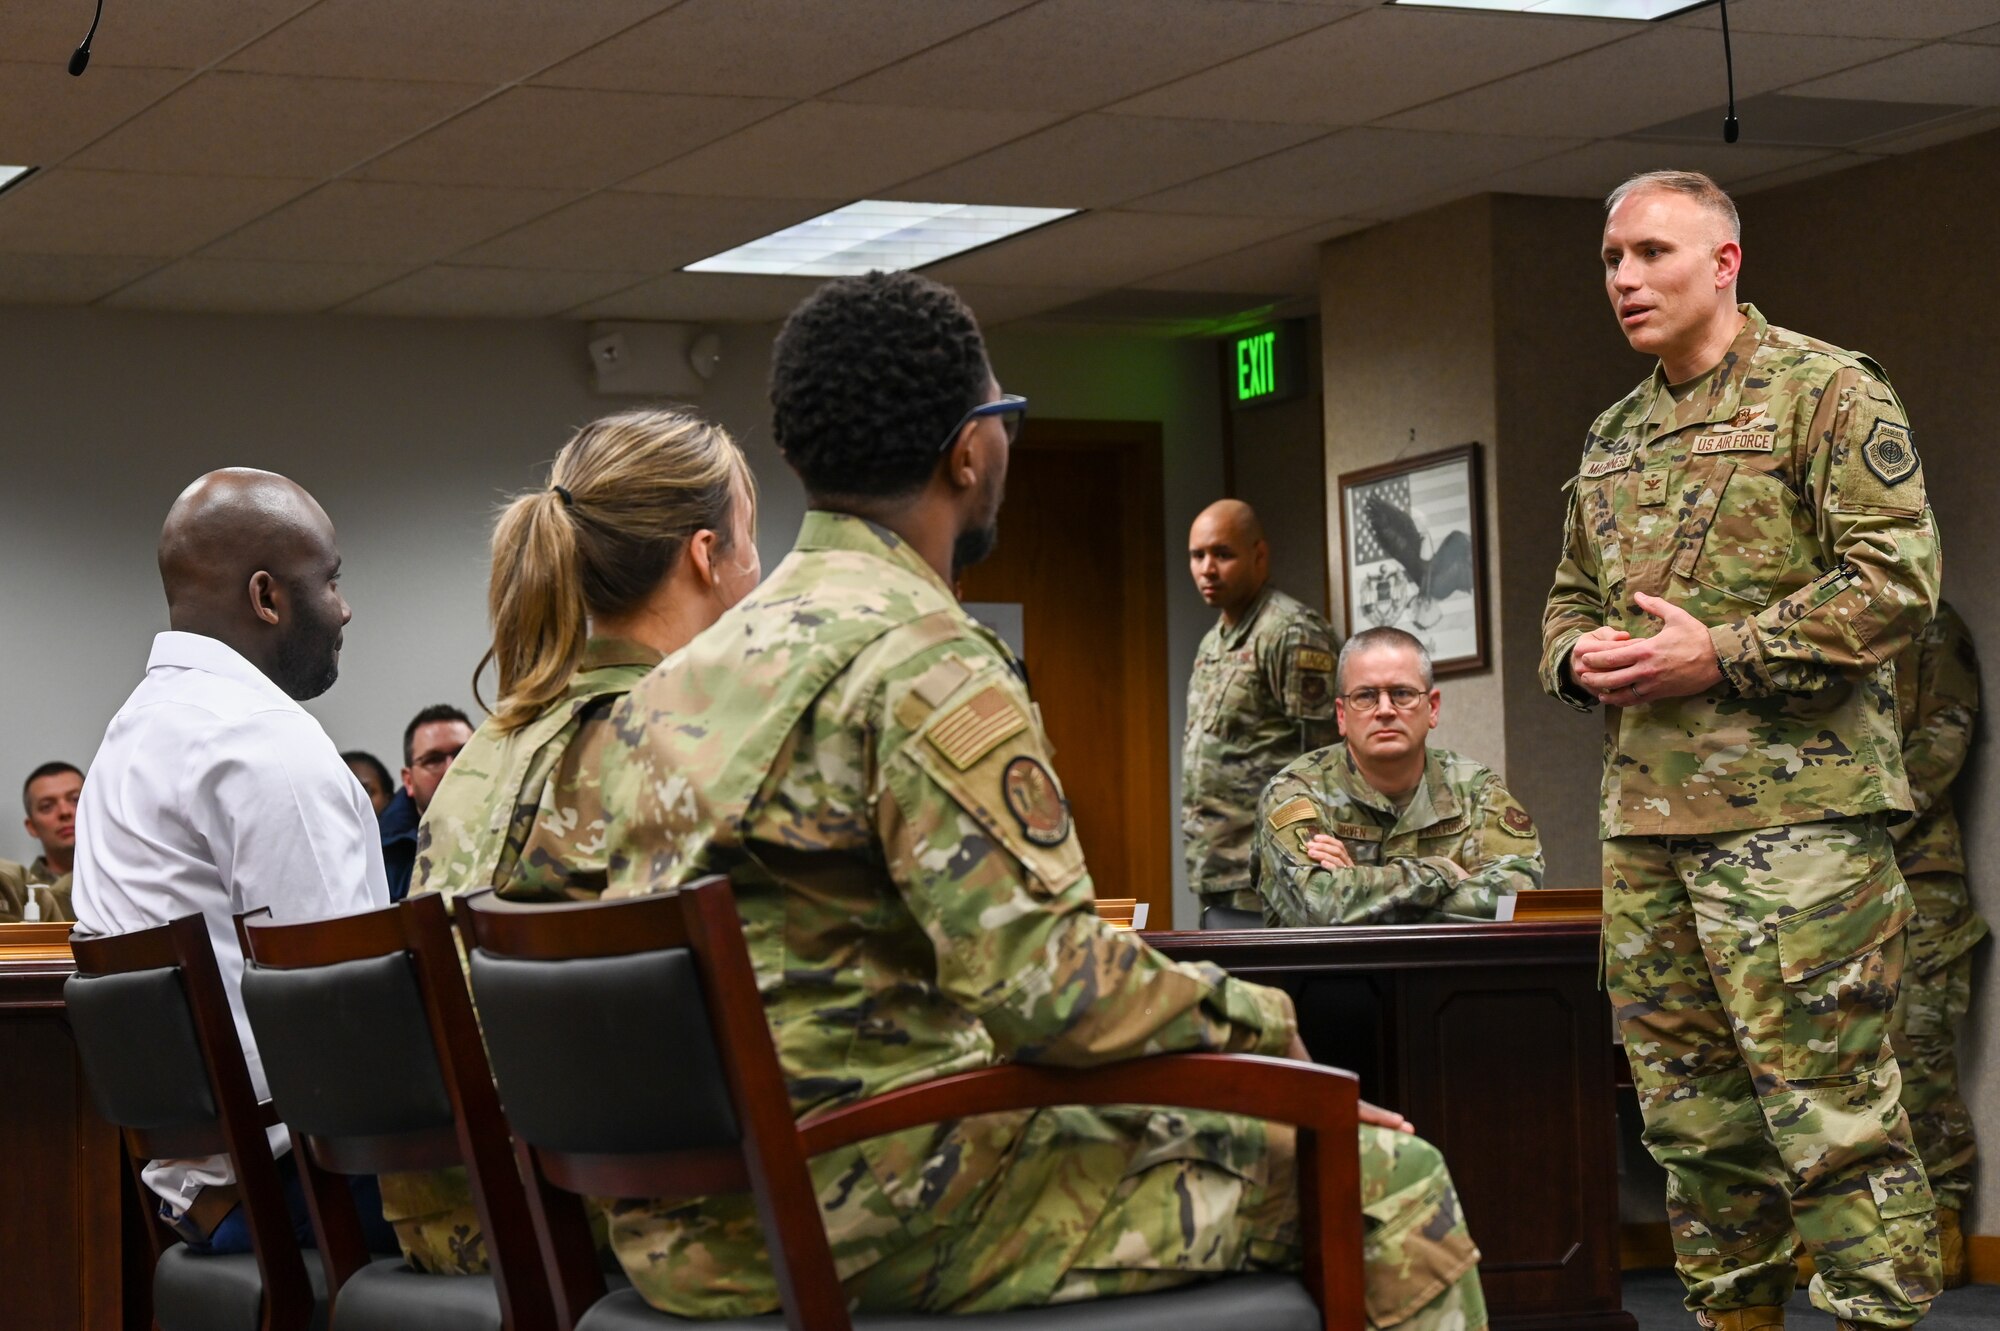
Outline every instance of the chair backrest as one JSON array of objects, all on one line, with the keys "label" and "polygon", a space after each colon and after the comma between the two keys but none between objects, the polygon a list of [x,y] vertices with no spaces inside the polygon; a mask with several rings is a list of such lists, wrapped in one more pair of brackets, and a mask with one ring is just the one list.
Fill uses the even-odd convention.
[{"label": "chair backrest", "polygon": [[203,916],[195,914],[153,928],[108,938],[71,938],[78,971],[64,984],[66,1010],[93,1098],[101,1114],[120,1128],[134,1172],[148,1160],[190,1159],[219,1154],[229,1156],[263,1286],[265,1327],[304,1327],[315,1305],[265,1130],[276,1122],[257,1101]]},{"label": "chair backrest", "polygon": [[519,907],[484,892],[458,899],[457,916],[497,1085],[521,1150],[550,1262],[573,1317],[603,1292],[579,1196],[690,1197],[749,1190],[755,1199],[788,1325],[796,1331],[844,1331],[851,1326],[727,879],[712,876],[673,893],[619,901]]},{"label": "chair backrest", "polygon": [[261,912],[238,918],[246,961],[242,992],[275,1104],[293,1133],[333,1291],[367,1259],[351,1195],[335,1176],[465,1167],[492,1264],[505,1324],[514,1331],[536,1331],[555,1322],[526,1202],[451,935],[446,902],[437,894],[423,894],[381,911],[309,923],[277,925]]}]

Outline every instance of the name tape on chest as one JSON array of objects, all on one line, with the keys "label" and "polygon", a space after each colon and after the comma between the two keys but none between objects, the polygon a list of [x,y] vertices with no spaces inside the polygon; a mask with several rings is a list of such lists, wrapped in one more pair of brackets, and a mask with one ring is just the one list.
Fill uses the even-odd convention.
[{"label": "name tape on chest", "polygon": [[1619,456],[1597,458],[1588,460],[1583,465],[1580,474],[1587,479],[1594,479],[1628,469],[1633,465],[1635,454],[1627,454]]},{"label": "name tape on chest", "polygon": [[1919,463],[1911,432],[1906,425],[1886,420],[1876,420],[1862,449],[1863,460],[1868,467],[1885,486],[1894,487],[1910,477],[1918,468]]},{"label": "name tape on chest", "polygon": [[1334,833],[1343,841],[1377,842],[1383,838],[1383,829],[1374,825],[1358,823],[1337,822]]},{"label": "name tape on chest", "polygon": [[1691,449],[1693,455],[1713,454],[1739,452],[1770,452],[1775,448],[1776,436],[1774,432],[1762,431],[1736,431],[1731,433],[1698,435],[1694,440]]},{"label": "name tape on chest", "polygon": [[1312,819],[1316,816],[1316,811],[1310,799],[1302,795],[1296,797],[1280,806],[1267,817],[1267,821],[1272,831],[1277,831],[1293,824]]},{"label": "name tape on chest", "polygon": [[1000,686],[988,686],[938,721],[926,734],[927,741],[957,769],[964,772],[1001,743],[1026,729],[1028,725],[1027,717]]}]

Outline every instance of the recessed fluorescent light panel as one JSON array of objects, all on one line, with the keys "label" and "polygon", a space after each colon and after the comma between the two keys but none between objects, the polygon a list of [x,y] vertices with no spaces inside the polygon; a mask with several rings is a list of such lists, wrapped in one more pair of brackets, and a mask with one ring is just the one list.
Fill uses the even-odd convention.
[{"label": "recessed fluorescent light panel", "polygon": [[28,166],[0,165],[0,193],[4,191],[32,172],[35,168]]},{"label": "recessed fluorescent light panel", "polygon": [[1073,215],[1078,210],[1068,209],[863,200],[821,215],[749,243],[688,265],[685,271],[828,277],[920,268]]},{"label": "recessed fluorescent light panel", "polygon": [[1415,7],[1467,9],[1526,13],[1555,16],[1577,16],[1638,21],[1658,20],[1701,7],[1713,0],[1565,0],[1390,0],[1394,4]]}]

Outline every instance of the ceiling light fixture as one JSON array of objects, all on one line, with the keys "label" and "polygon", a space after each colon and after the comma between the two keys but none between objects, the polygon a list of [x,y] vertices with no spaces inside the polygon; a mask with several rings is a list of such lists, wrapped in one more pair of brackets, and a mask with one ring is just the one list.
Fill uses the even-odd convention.
[{"label": "ceiling light fixture", "polygon": [[35,168],[30,166],[0,165],[0,192],[4,192],[34,172]]},{"label": "ceiling light fixture", "polygon": [[825,277],[920,268],[1073,215],[1076,209],[862,200],[686,266],[684,271]]},{"label": "ceiling light fixture", "polygon": [[1404,7],[1442,8],[1513,12],[1552,16],[1590,17],[1634,21],[1656,21],[1702,7],[1716,0],[1388,0],[1391,4]]}]

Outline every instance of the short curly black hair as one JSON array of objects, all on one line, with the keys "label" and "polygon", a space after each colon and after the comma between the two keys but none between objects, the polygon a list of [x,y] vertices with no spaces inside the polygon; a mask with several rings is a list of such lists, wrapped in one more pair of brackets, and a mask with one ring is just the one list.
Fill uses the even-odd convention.
[{"label": "short curly black hair", "polygon": [[895,499],[919,490],[931,476],[946,436],[967,411],[983,402],[991,373],[983,339],[973,313],[951,289],[912,272],[876,272],[828,281],[792,311],[775,341],[770,384],[775,442],[810,494]]}]

